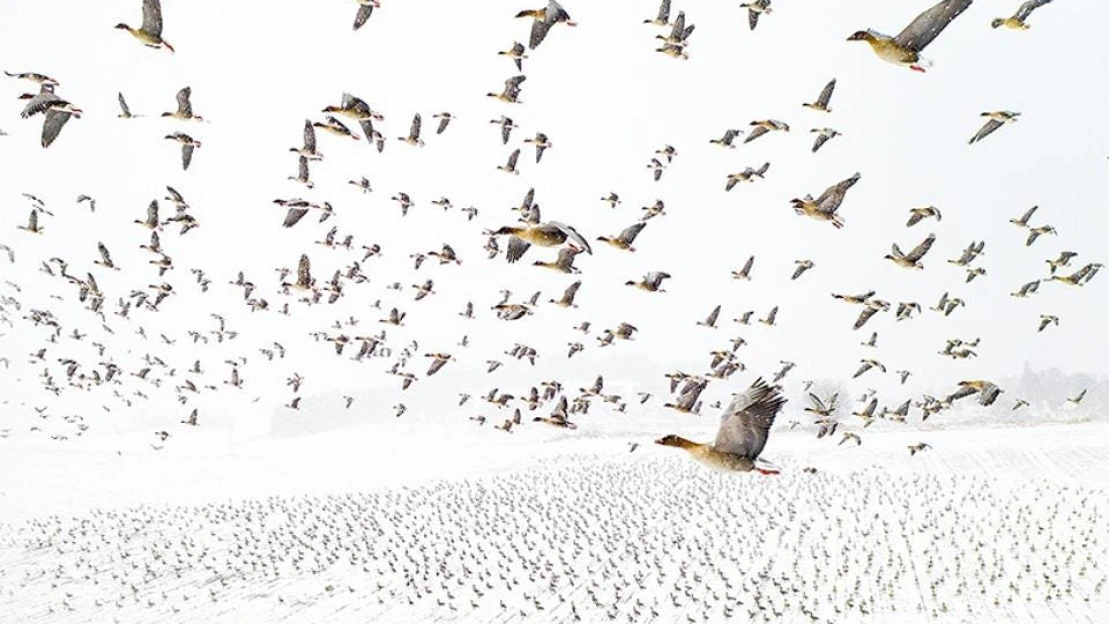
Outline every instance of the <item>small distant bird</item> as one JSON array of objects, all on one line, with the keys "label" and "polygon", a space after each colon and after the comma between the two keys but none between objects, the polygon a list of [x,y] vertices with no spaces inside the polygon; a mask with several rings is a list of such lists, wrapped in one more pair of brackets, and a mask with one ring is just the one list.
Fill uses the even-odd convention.
[{"label": "small distant bird", "polygon": [[1076,406],[1079,405],[1086,395],[1087,393],[1087,389],[1083,389],[1077,396],[1071,397],[1066,400],[1068,404]]},{"label": "small distant bird", "polygon": [[638,281],[630,280],[625,282],[625,286],[632,286],[650,292],[667,292],[661,288],[662,280],[671,278],[670,274],[662,271],[653,271],[646,274],[642,281]]},{"label": "small distant bird", "polygon": [[519,172],[516,168],[521,149],[517,147],[509,156],[507,162],[503,165],[498,165],[497,169],[515,175],[519,175]]},{"label": "small distant bird", "polygon": [[996,18],[992,20],[991,27],[995,29],[1003,26],[1010,29],[1019,30],[1026,30],[1030,28],[1027,19],[1034,10],[1051,2],[1053,0],[1027,0],[1021,4],[1013,15],[1007,18]]},{"label": "small distant bird", "polygon": [[1031,246],[1041,235],[1048,234],[1057,235],[1057,232],[1053,226],[1049,225],[1039,226],[1040,227],[1029,228],[1029,233],[1026,242],[1026,246]]},{"label": "small distant bird", "polygon": [[499,51],[497,55],[507,56],[514,61],[515,64],[518,71],[522,71],[522,60],[528,59],[528,57],[525,53],[525,46],[517,40],[509,50],[503,51]]},{"label": "small distant bird", "polygon": [[710,139],[710,144],[715,144],[734,149],[735,148],[734,141],[739,135],[743,134],[743,130],[733,129],[727,129],[722,137],[718,139]]},{"label": "small distant bird", "polygon": [[1021,217],[1009,219],[1011,223],[1021,228],[1027,228],[1029,219],[1038,209],[1038,205],[1035,205],[1026,211]]},{"label": "small distant bird", "polygon": [[891,37],[872,30],[857,31],[849,37],[847,41],[864,41],[868,43],[875,54],[882,60],[923,73],[932,63],[921,57],[921,52],[953,21],[972,4],[973,0],[943,0],[920,14],[896,36]]},{"label": "small distant bird", "polygon": [[167,118],[172,118],[182,120],[204,121],[202,117],[194,114],[192,110],[191,101],[191,87],[187,86],[178,91],[176,95],[177,111],[163,112],[160,117]]},{"label": "small distant bird", "polygon": [[925,443],[916,443],[918,444],[909,445],[908,448],[912,457],[919,452],[932,448],[929,444]]},{"label": "small distant bird", "polygon": [[717,304],[705,319],[697,322],[697,325],[712,328],[716,328],[716,323],[721,310],[721,305]]},{"label": "small distant bird", "polygon": [[143,115],[138,115],[132,114],[121,91],[117,95],[118,103],[121,111],[117,117],[124,119],[130,119],[140,117]]},{"label": "small distant bird", "polygon": [[421,128],[421,115],[417,112],[414,116],[410,126],[409,134],[405,137],[398,137],[399,140],[413,146],[424,147],[424,141],[420,138]]},{"label": "small distant bird", "polygon": [[544,8],[520,11],[515,17],[520,18],[532,17],[533,21],[528,45],[529,49],[535,49],[540,45],[554,25],[561,23],[571,27],[577,26],[576,22],[572,21],[569,15],[561,5],[555,0],[549,0],[548,5]]},{"label": "small distant bird", "polygon": [[646,226],[646,222],[639,222],[627,227],[621,231],[619,235],[612,237],[602,236],[597,238],[597,240],[604,242],[618,249],[634,252],[633,244],[639,234]]},{"label": "small distant bird", "polygon": [[832,112],[828,105],[836,85],[836,79],[833,78],[822,90],[815,102],[802,104],[804,107],[823,112]]},{"label": "small distant bird", "polygon": [[929,234],[926,238],[907,254],[902,252],[895,242],[892,246],[892,253],[885,256],[885,259],[889,259],[899,266],[906,268],[921,270],[925,267],[919,261],[928,253],[936,238],[935,234]]},{"label": "small distant bird", "polygon": [[[521,103],[518,99],[520,92],[520,86],[526,79],[526,75],[517,75],[504,81],[504,90],[500,93],[489,92],[485,95],[492,97],[506,103]],[[502,117],[502,120],[508,119]]]},{"label": "small distant bird", "polygon": [[455,117],[449,112],[441,112],[433,115],[433,118],[438,119],[439,121],[436,131],[437,136],[445,131],[449,124]]},{"label": "small distant bird", "polygon": [[814,263],[810,260],[805,259],[803,260],[796,260],[795,263],[797,265],[795,270],[791,277],[791,280],[796,280],[804,273],[814,267]]},{"label": "small distant bird", "polygon": [[914,208],[910,209],[910,216],[906,224],[906,227],[911,227],[915,225],[925,218],[933,217],[938,221],[942,221],[942,215],[938,209],[934,206],[927,206],[925,207]]},{"label": "small distant bird", "polygon": [[843,134],[834,129],[825,127],[826,128],[815,128],[810,130],[811,133],[819,133],[814,142],[810,152],[816,153],[826,142]]},{"label": "small distant bird", "polygon": [[768,14],[772,13],[771,4],[771,0],[753,0],[740,4],[740,9],[748,9],[748,20],[749,28],[752,32],[756,28],[759,18],[763,13]]},{"label": "small distant bird", "polygon": [[1037,331],[1041,332],[1047,327],[1052,324],[1059,326],[1059,320],[1058,316],[1052,315],[1047,315],[1041,314],[1039,326]]},{"label": "small distant bird", "polygon": [[750,272],[752,269],[755,258],[752,254],[746,261],[743,267],[738,271],[732,271],[732,278],[742,280],[750,280]]},{"label": "small distant bird", "polygon": [[770,119],[766,120],[757,120],[750,123],[754,128],[748,135],[744,141],[744,144],[749,143],[772,131],[779,131],[790,132],[789,125],[781,121]]},{"label": "small distant bird", "polygon": [[980,141],[992,133],[1005,124],[1017,121],[1021,113],[1012,111],[995,111],[991,112],[987,111],[980,114],[989,119],[968,142],[970,144]]},{"label": "small distant bird", "polygon": [[535,162],[538,164],[541,160],[542,156],[546,149],[553,147],[546,134],[539,132],[532,138],[523,139],[525,143],[532,143],[535,148],[536,158]]},{"label": "small distant bird", "polygon": [[147,47],[168,49],[171,53],[175,52],[174,48],[162,38],[163,23],[160,0],[143,0],[143,19],[141,27],[136,29],[122,23],[116,24],[115,29],[125,30]]},{"label": "small distant bird", "polygon": [[201,147],[201,142],[194,139],[185,133],[179,132],[174,133],[163,137],[168,140],[174,140],[181,144],[181,155],[183,170],[187,170],[190,166],[193,154],[195,148]]}]

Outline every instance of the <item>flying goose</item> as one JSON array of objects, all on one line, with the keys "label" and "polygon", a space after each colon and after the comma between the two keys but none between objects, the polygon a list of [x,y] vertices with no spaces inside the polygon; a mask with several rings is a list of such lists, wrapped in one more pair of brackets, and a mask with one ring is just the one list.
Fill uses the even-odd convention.
[{"label": "flying goose", "polygon": [[[506,103],[521,103],[518,99],[520,92],[520,86],[526,79],[526,75],[516,75],[504,81],[504,88],[501,93],[490,92],[485,95],[492,97]],[[503,117],[501,121],[495,123],[502,123],[502,128],[506,119],[508,124],[512,122],[507,118]],[[502,129],[502,137],[508,133]],[[507,138],[503,139],[507,144]]]},{"label": "flying goose", "polygon": [[897,35],[892,37],[873,30],[857,31],[849,37],[847,41],[865,41],[879,58],[887,62],[903,66],[919,72],[924,72],[932,63],[922,58],[920,54],[948,25],[971,5],[974,0],[943,0],[920,14]]},{"label": "flying goose", "polygon": [[642,21],[644,24],[648,24],[665,27],[669,25],[669,19],[671,0],[662,0],[656,18]]},{"label": "flying goose", "polygon": [[891,253],[886,255],[884,259],[889,259],[900,267],[921,270],[925,267],[919,261],[928,253],[936,238],[935,234],[929,234],[926,238],[907,254],[903,253],[896,243],[892,245]]},{"label": "flying goose", "polygon": [[559,246],[564,243],[569,243],[578,247],[590,254],[593,254],[587,240],[573,227],[557,221],[551,221],[544,224],[526,224],[522,226],[504,226],[493,232],[492,236],[508,235],[512,237],[509,242],[506,258],[509,263],[516,262],[524,254],[531,244],[547,247]]},{"label": "flying goose", "polygon": [[670,274],[662,271],[653,271],[646,274],[644,278],[640,281],[629,280],[625,282],[625,286],[632,286],[648,292],[667,292],[661,288],[662,280],[671,278]]},{"label": "flying goose", "polygon": [[813,110],[823,112],[832,112],[828,105],[831,97],[834,91],[836,84],[836,79],[833,79],[825,85],[815,102],[811,103],[803,103],[802,106]]},{"label": "flying goose", "polygon": [[1038,205],[1035,205],[1030,208],[1018,218],[1011,218],[1009,222],[1021,228],[1028,228],[1028,222],[1030,218],[1038,209]]},{"label": "flying goose", "polygon": [[906,227],[912,227],[924,219],[930,217],[934,217],[938,221],[942,221],[942,215],[936,206],[927,206],[925,207],[914,208],[910,209],[910,216],[906,224]]},{"label": "flying goose", "polygon": [[576,22],[572,21],[569,15],[561,5],[555,0],[550,0],[545,8],[520,11],[515,17],[519,18],[532,17],[533,21],[528,44],[529,49],[536,49],[546,37],[551,28],[556,24],[561,23],[571,27],[577,26]]},{"label": "flying goose", "polygon": [[121,112],[118,114],[118,118],[127,119],[142,117],[141,115],[132,114],[122,92],[117,92],[117,98]]},{"label": "flying goose", "polygon": [[1003,26],[1009,29],[1018,30],[1028,30],[1030,26],[1027,22],[1028,18],[1034,10],[1051,2],[1053,0],[1027,0],[1021,4],[1013,15],[1007,18],[996,18],[992,20],[991,27],[995,29]]},{"label": "flying goose", "polygon": [[572,246],[568,246],[560,248],[555,262],[539,261],[532,262],[534,266],[539,266],[552,269],[564,273],[580,273],[579,269],[573,266],[576,256],[582,252],[582,250]]},{"label": "flying goose", "polygon": [[781,131],[790,132],[789,124],[773,119],[757,120],[750,122],[750,126],[755,127],[748,135],[744,141],[744,144],[749,143],[755,140],[771,131]]},{"label": "flying goose", "polygon": [[176,111],[162,113],[160,117],[167,118],[172,118],[182,120],[188,120],[203,121],[203,117],[193,114],[190,98],[191,96],[191,86],[186,86],[178,91],[176,95],[177,107]]},{"label": "flying goose", "polygon": [[736,147],[733,143],[736,138],[744,132],[738,129],[726,129],[724,135],[719,139],[710,139],[710,144],[714,144],[734,149]]},{"label": "flying goose", "polygon": [[725,191],[730,191],[740,182],[753,182],[755,178],[763,178],[770,166],[770,162],[765,162],[758,170],[748,166],[741,172],[728,175],[726,180]]},{"label": "flying goose", "polygon": [[718,304],[713,308],[705,319],[697,322],[697,325],[716,329],[716,323],[721,310],[721,305]]},{"label": "flying goose", "polygon": [[752,32],[756,28],[759,18],[763,13],[768,14],[772,13],[771,0],[752,0],[740,4],[739,8],[748,10],[748,20],[749,28]]},{"label": "flying goose", "polygon": [[1041,314],[1039,326],[1037,331],[1041,332],[1047,327],[1052,324],[1059,326],[1059,320],[1058,316]]},{"label": "flying goose", "polygon": [[424,147],[424,141],[420,138],[421,128],[421,115],[417,112],[414,116],[410,126],[409,134],[405,137],[398,137],[399,140],[411,145],[419,147]]},{"label": "flying goose", "polygon": [[309,189],[313,188],[314,184],[310,179],[309,162],[307,157],[303,155],[300,155],[298,161],[298,174],[295,176],[288,176],[288,179],[304,184]]},{"label": "flying goose", "polygon": [[528,59],[528,57],[525,53],[525,46],[517,40],[509,50],[503,51],[499,51],[497,55],[506,56],[513,60],[518,71],[522,71],[522,60]]},{"label": "flying goose", "polygon": [[604,242],[618,249],[634,252],[635,248],[632,245],[639,234],[646,226],[646,222],[639,222],[627,227],[621,231],[619,235],[612,237],[602,236],[597,238],[597,240]]},{"label": "flying goose", "polygon": [[441,112],[433,115],[433,118],[439,120],[436,131],[437,136],[445,131],[449,124],[455,117],[449,112]]},{"label": "flying goose", "polygon": [[1010,123],[1017,121],[1021,113],[1012,111],[1002,111],[984,112],[980,115],[989,119],[967,143],[970,144],[980,141],[1004,125]]},{"label": "flying goose", "polygon": [[498,165],[496,169],[515,175],[519,175],[519,172],[516,168],[517,162],[521,152],[520,148],[516,148],[509,156],[507,162],[503,165]]},{"label": "flying goose", "polygon": [[143,19],[141,27],[137,29],[131,27],[124,23],[116,24],[115,29],[125,30],[147,47],[168,49],[171,53],[175,52],[174,48],[162,38],[163,23],[160,0],[143,0]]},{"label": "flying goose", "polygon": [[791,280],[796,280],[804,273],[814,267],[814,263],[810,260],[805,259],[803,260],[796,260],[795,263],[797,266],[791,277]]},{"label": "flying goose", "polygon": [[791,202],[797,214],[824,221],[829,221],[838,229],[843,227],[843,221],[837,212],[849,189],[861,178],[861,174],[857,173],[852,176],[827,188],[815,201],[808,195],[803,199],[792,199]]},{"label": "flying goose", "polygon": [[172,134],[163,137],[168,140],[174,140],[181,144],[181,155],[183,170],[187,170],[191,162],[193,154],[195,148],[201,147],[201,142],[194,139],[185,133],[179,132],[175,132]]},{"label": "flying goose", "polygon": [[528,138],[524,139],[524,143],[531,143],[534,145],[536,156],[535,162],[538,164],[541,160],[542,156],[546,149],[552,147],[552,145],[545,133],[537,132],[534,138]]},{"label": "flying goose", "polygon": [[300,148],[290,148],[289,151],[294,152],[310,160],[322,160],[323,154],[318,151],[316,142],[315,127],[311,121],[306,119],[304,125],[303,134],[303,146]]},{"label": "flying goose", "polygon": [[815,154],[825,143],[833,138],[843,135],[838,131],[831,128],[823,127],[825,128],[815,128],[810,130],[810,133],[819,133],[814,142],[810,151]]},{"label": "flying goose", "polygon": [[672,434],[656,440],[656,444],[681,448],[690,454],[695,460],[720,471],[734,471],[743,472],[755,470],[763,474],[776,474],[780,472],[765,463],[759,463],[758,458],[766,444],[771,426],[785,401],[778,387],[767,385],[761,378],[756,380],[748,390],[736,396],[722,413],[720,425],[715,441],[711,444],[696,443]]}]

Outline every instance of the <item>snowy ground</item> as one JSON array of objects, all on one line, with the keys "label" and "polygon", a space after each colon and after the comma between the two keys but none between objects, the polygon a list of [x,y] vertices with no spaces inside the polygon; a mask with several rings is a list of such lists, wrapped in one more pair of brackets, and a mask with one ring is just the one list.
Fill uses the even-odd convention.
[{"label": "snowy ground", "polygon": [[[719,475],[690,462],[682,453],[616,429],[587,438],[531,428],[512,435],[474,427],[447,430],[429,439],[425,429],[396,424],[280,440],[220,446],[200,437],[151,451],[145,440],[91,439],[80,447],[0,448],[0,622],[400,622],[433,621],[500,622],[641,622],[794,621],[863,622],[1096,622],[1109,617],[1109,424],[1090,424],[917,432],[870,432],[861,448],[816,439],[808,432],[776,430],[767,453],[785,471],[781,476]],[[934,448],[910,458],[905,446],[922,440]],[[708,422],[689,423],[689,437],[702,438]],[[643,446],[629,454],[632,439]]]}]

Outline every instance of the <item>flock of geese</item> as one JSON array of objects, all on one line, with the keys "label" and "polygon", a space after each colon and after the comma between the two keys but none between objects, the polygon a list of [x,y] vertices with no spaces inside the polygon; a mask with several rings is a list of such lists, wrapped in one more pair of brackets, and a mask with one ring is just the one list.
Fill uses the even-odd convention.
[{"label": "flock of geese", "polygon": [[[23,335],[33,326],[43,329],[44,341],[28,358],[39,370],[43,407],[34,406],[42,420],[64,421],[50,433],[58,441],[81,435],[96,422],[90,413],[57,417],[50,400],[68,393],[97,393],[106,411],[134,408],[154,395],[175,397],[185,413],[156,431],[152,447],[159,449],[182,430],[205,425],[205,413],[188,404],[201,394],[244,391],[247,370],[265,370],[255,362],[281,360],[301,346],[252,335],[248,327],[234,327],[219,310],[196,311],[211,327],[181,334],[168,327],[153,333],[158,311],[190,287],[206,293],[226,277],[189,266],[190,280],[177,280],[182,264],[170,254],[177,240],[203,224],[183,192],[168,186],[166,196],[152,199],[137,224],[149,239],[139,247],[149,254],[149,271],[117,265],[105,243],[98,242],[96,259],[50,257],[37,267],[44,277],[69,289],[70,296],[50,306],[82,309],[85,321],[76,323],[30,296],[37,288],[7,280],[0,301],[0,323]],[[467,355],[468,338],[463,336],[458,349],[421,349],[418,340],[404,340],[407,305],[459,306],[464,321],[477,319],[486,308],[495,322],[515,322],[540,313],[540,293],[518,300],[509,289],[490,302],[440,302],[433,277],[416,277],[410,287],[371,272],[373,259],[389,252],[390,241],[355,247],[354,234],[343,232],[339,211],[330,201],[307,196],[274,199],[284,214],[273,226],[306,229],[301,223],[332,224],[317,245],[341,253],[348,263],[328,276],[321,274],[309,252],[300,253],[293,267],[279,267],[273,282],[231,271],[225,286],[240,292],[243,304],[255,313],[296,316],[298,309],[319,305],[341,309],[349,291],[377,290],[378,331],[363,329],[362,319],[346,312],[329,329],[301,332],[356,362],[384,358],[402,393],[426,385],[418,382],[456,367],[483,366]],[[636,253],[645,229],[667,214],[662,199],[643,209],[641,217],[615,235],[587,236],[583,227],[543,217],[533,187],[514,210],[516,222],[482,230],[485,258],[528,265],[514,268],[524,274],[536,267],[575,277],[560,297],[546,300],[561,308],[577,308],[576,298],[587,283],[577,262],[580,255]],[[697,443],[672,434],[658,438],[657,444],[684,449],[695,459],[720,470],[778,472],[759,457],[786,401],[783,380],[797,364],[785,361],[780,372],[769,371],[729,401],[711,403],[723,413],[715,442]],[[650,392],[634,398],[606,393],[601,374],[593,385],[576,393],[560,380],[539,380],[529,388],[488,391],[472,420],[511,433],[528,422],[572,430],[597,401],[619,412],[651,400]],[[892,409],[870,391],[861,398],[854,425],[840,420],[841,396],[821,396],[807,381],[801,394],[820,437],[845,428],[843,442],[861,443],[860,430],[878,420],[905,423],[914,407],[925,421],[970,396],[988,408],[1006,391],[989,379],[956,380],[944,396],[925,396]],[[288,148],[297,160],[297,172],[288,179],[317,194],[311,170],[325,162],[323,141],[361,141],[383,155],[389,140],[384,133],[385,114],[349,91],[319,111],[323,119],[304,120],[301,146]],[[973,0],[944,0],[922,12],[894,37],[870,29],[854,32],[847,41],[865,41],[879,59],[919,72],[928,71],[923,51],[973,4]],[[746,369],[738,354],[745,338],[723,341],[702,373],[666,373],[673,398],[664,407],[686,414],[700,414],[705,388]],[[23,93],[22,119],[42,118],[41,147],[53,146],[68,122],[87,113],[60,94],[61,82],[42,72],[5,72],[9,77],[39,86],[37,93]],[[557,1],[515,15],[531,22],[528,41],[498,52],[520,72],[549,37],[577,24]],[[838,229],[847,226],[841,208],[864,175],[857,172],[811,194],[789,200],[796,213]],[[1104,265],[1098,262],[1072,264],[1078,253],[1067,250],[1048,260],[1048,274],[1032,277],[1012,293],[1014,297],[1032,297],[1045,282],[1083,289]],[[198,137],[209,121],[194,112],[188,85],[176,93],[176,109],[160,114],[181,127],[164,138],[180,145],[182,170],[187,172],[203,143]],[[889,302],[871,292],[831,294],[836,300],[859,309],[855,331],[892,309],[898,322],[923,314],[919,301]],[[205,343],[244,340],[252,343],[225,362],[223,380],[211,379],[212,361],[177,361],[175,342]],[[643,22],[670,30],[657,51],[684,60],[695,28],[683,10],[671,19],[671,2],[663,0],[656,16]],[[117,25],[145,47],[171,54],[176,50],[165,38],[160,0],[143,0],[141,26]],[[510,116],[527,84],[527,75],[517,72],[487,96],[500,102],[505,114],[491,121],[505,146],[519,127]],[[906,252],[896,242],[884,258],[905,270],[923,271],[937,235],[930,232]],[[25,192],[30,205],[26,223],[18,226],[19,236],[47,236],[54,213],[44,200]],[[426,261],[458,268],[472,249],[434,243],[430,251],[412,254],[414,275]],[[598,349],[637,339],[639,328],[623,321],[594,333]],[[1026,247],[1057,231],[1050,224],[1035,222],[1037,206],[1010,220],[1027,234]],[[987,274],[977,262],[986,242],[975,241],[949,263],[965,269],[967,283]],[[1051,0],[1024,2],[1012,17],[994,19],[993,28],[1028,29],[1031,13]],[[126,330],[160,345],[138,356],[114,347],[112,335]],[[657,183],[680,153],[674,145],[664,145],[651,156],[646,168]],[[990,111],[971,144],[1020,119],[1017,111]],[[396,142],[423,149],[430,141],[418,112]],[[658,269],[625,284],[656,296],[672,275]],[[790,129],[782,120],[753,120],[743,144]],[[764,178],[770,162],[727,176],[724,191]],[[940,354],[956,359],[975,358],[978,340],[952,339]],[[805,108],[830,114],[837,84],[833,78]],[[534,365],[540,353],[520,334],[507,357]],[[311,387],[310,376],[293,371],[286,384],[293,392],[285,408],[299,410],[301,386]],[[770,0],[743,3],[752,30],[772,12]],[[939,207],[927,206],[910,209],[906,227],[943,218]],[[947,317],[968,303],[946,291],[930,310]],[[555,143],[546,133],[527,136],[537,166]],[[121,271],[133,278],[127,291],[102,288],[98,276]],[[572,330],[583,336],[568,342],[568,358],[585,350],[592,323],[585,320]],[[757,319],[751,310],[734,319],[737,324],[777,325],[778,306]],[[707,143],[734,150],[742,129],[728,128]],[[430,204],[464,214],[468,225],[482,210],[475,206],[457,208],[444,196]],[[435,113],[435,137],[451,133],[456,115],[446,111]],[[20,262],[20,240],[10,231],[1,247],[11,264]],[[379,2],[360,0],[353,29],[363,28]],[[864,358],[853,378],[888,369],[877,357]],[[840,133],[831,128],[815,128],[814,153]],[[522,144],[497,169],[517,176]],[[817,264],[813,259],[798,259],[790,280],[799,280]],[[400,191],[391,197],[405,216],[417,202]],[[718,304],[697,326],[719,329],[721,308]],[[1044,314],[1037,321],[1040,333],[1060,323],[1059,316]],[[752,280],[753,256],[731,278]],[[120,92],[118,118],[137,118]],[[364,194],[374,192],[368,177],[348,181]],[[599,199],[615,209],[623,200],[611,191]],[[95,213],[97,200],[84,194],[77,200]],[[500,359],[484,361],[490,373],[505,365]],[[89,345],[95,350],[93,360],[75,354]],[[350,409],[355,399],[348,394],[336,408]],[[408,409],[401,400],[394,408],[398,418]],[[929,447],[923,443],[908,448],[912,455]],[[863,346],[877,348],[877,331]],[[1013,397],[1013,410],[1028,404]],[[912,373],[899,369],[901,384]],[[1068,400],[1079,404],[1086,391]],[[460,394],[459,408],[471,397]]]},{"label": "flock of geese", "polygon": [[123,621],[290,621],[649,622],[1045,621],[1088,621],[1082,608],[1103,606],[1109,583],[1109,505],[1100,493],[1038,481],[1002,488],[989,478],[973,474],[889,472],[879,466],[846,475],[825,472],[788,474],[776,479],[736,479],[659,455],[628,458],[585,458],[487,478],[458,479],[372,492],[221,499],[197,505],[140,505],[34,518],[0,533],[0,548],[23,553],[19,558],[0,555],[0,614],[11,608],[11,621],[89,622],[113,618]]}]

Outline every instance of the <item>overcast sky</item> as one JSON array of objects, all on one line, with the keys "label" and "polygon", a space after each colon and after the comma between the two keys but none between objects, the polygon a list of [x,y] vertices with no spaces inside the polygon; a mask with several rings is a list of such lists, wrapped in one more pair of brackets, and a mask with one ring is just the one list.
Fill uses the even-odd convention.
[{"label": "overcast sky", "polygon": [[[655,2],[566,2],[578,28],[557,27],[524,64],[521,105],[507,105],[483,96],[517,71],[498,51],[527,39],[529,20],[514,20],[518,2],[385,1],[360,31],[351,31],[355,2],[164,0],[165,37],[178,53],[148,49],[112,25],[141,23],[140,1],[7,0],[0,29],[0,56],[7,71],[39,71],[60,80],[59,93],[85,110],[47,151],[38,146],[42,119],[20,120],[18,95],[37,86],[10,78],[0,82],[0,164],[0,241],[17,249],[16,266],[0,258],[0,276],[21,284],[26,307],[47,307],[91,337],[54,346],[47,360],[70,356],[95,366],[90,339],[106,341],[113,359],[131,373],[148,351],[182,372],[199,358],[219,391],[193,401],[211,410],[274,409],[292,396],[281,384],[294,369],[307,376],[304,395],[384,386],[388,404],[403,399],[416,414],[446,408],[460,391],[519,390],[554,377],[575,388],[603,372],[612,385],[664,390],[666,370],[705,371],[709,352],[740,334],[750,343],[738,352],[750,371],[714,388],[722,396],[789,359],[799,364],[789,379],[850,378],[862,357],[878,357],[891,374],[862,378],[852,386],[896,389],[895,368],[915,372],[908,388],[930,389],[968,378],[1001,378],[1024,363],[1105,374],[1105,277],[1081,289],[1047,282],[1032,299],[1014,300],[1008,293],[1048,272],[1045,261],[1064,249],[1079,252],[1066,274],[1103,256],[1109,221],[1099,190],[1109,164],[1109,131],[1099,121],[1109,97],[1109,48],[1097,44],[1109,15],[1106,4],[1059,1],[1034,12],[1029,32],[990,29],[991,18],[1012,13],[1020,2],[978,0],[925,51],[935,66],[923,75],[879,61],[864,44],[844,40],[861,27],[896,33],[930,1],[777,2],[752,33],[739,3],[674,2],[695,28],[686,62],[657,54]],[[152,339],[134,337],[135,325],[110,317],[117,334],[108,337],[75,301],[73,288],[36,271],[42,259],[64,256],[76,276],[92,269],[111,300],[159,281],[143,250],[149,232],[131,223],[170,184],[183,193],[202,226],[181,238],[168,227],[161,240],[177,268],[165,278],[179,291],[158,313],[133,312]],[[482,230],[514,222],[513,205],[533,186],[544,217],[576,225],[588,238],[615,234],[641,217],[640,207],[662,198],[668,214],[650,221],[631,254],[600,246],[577,260],[583,282],[576,311],[545,305],[576,278],[529,266],[555,253],[533,248],[517,266],[484,259]],[[356,286],[336,306],[295,307],[292,318],[250,312],[230,280],[242,269],[274,309],[281,306],[275,271],[308,252],[320,282],[361,255],[315,246],[333,224],[362,244],[381,243],[385,256],[362,265],[372,283]],[[425,350],[450,352],[459,360],[401,395],[398,380],[380,373],[392,360],[355,364],[306,336],[352,314],[364,322],[346,334],[377,332],[384,312],[369,308],[375,299],[409,312],[406,328],[388,330],[394,353],[416,338],[421,352],[408,367],[423,378]],[[387,117],[378,125],[389,142],[384,152],[321,132],[317,139],[326,159],[312,165],[313,191],[285,179],[296,172],[302,125],[346,91],[359,95]],[[44,403],[26,357],[46,336],[19,321],[0,342],[13,367],[0,375],[2,395]],[[794,215],[788,199],[819,192],[858,171],[863,175],[841,207],[844,229]],[[858,309],[833,300],[829,293],[870,291],[891,302],[916,301],[927,309],[918,319],[896,323],[891,312],[852,332]],[[272,199],[298,197],[333,203],[337,216],[321,226],[310,216],[290,230]],[[792,128],[729,151],[707,141],[766,117],[781,120]],[[488,310],[504,287],[518,300],[543,291],[536,315],[515,323],[497,321]],[[892,242],[911,249],[931,231],[939,238],[918,273],[882,260]],[[221,313],[241,338],[223,345],[186,346],[188,329],[213,330],[209,312]],[[946,262],[974,240],[985,240],[984,277],[965,285],[965,271]],[[1020,121],[969,147],[983,110],[1019,110]],[[464,265],[412,269],[409,253],[437,249],[445,241],[455,247]],[[14,228],[28,217],[23,191],[43,198],[52,213],[40,238]],[[1035,203],[1034,226],[1050,222],[1060,233],[1025,247],[1025,232],[1007,223]],[[635,341],[599,350],[593,336],[625,320],[641,329]],[[937,355],[946,338],[979,338],[978,358],[956,362]],[[211,123],[158,119],[188,84],[195,112]],[[234,396],[219,383],[228,372],[224,358],[247,355],[245,391]],[[181,171],[179,148],[162,137],[177,129],[203,142],[188,171]],[[622,286],[654,269],[671,272],[665,293],[649,294]],[[724,193],[725,176],[770,161],[766,179]],[[751,308],[760,316],[779,304],[778,326],[737,326],[729,320]],[[647,163],[667,143],[679,152],[659,182],[652,181]],[[828,115],[803,108],[832,77],[839,81]],[[535,369],[501,354],[515,342],[531,344],[542,354]],[[399,143],[416,111],[424,115],[424,149]],[[905,228],[910,207],[937,205],[944,218]],[[170,379],[161,390],[128,384],[153,396],[144,411],[174,405]],[[947,318],[927,310],[946,291],[968,303]],[[505,147],[490,120],[507,113],[521,128]],[[844,133],[813,154],[809,129],[825,125]],[[267,364],[256,351],[276,339],[290,348],[287,360]],[[524,138],[545,131],[553,145],[539,165]],[[102,240],[123,270],[113,273],[91,265]],[[437,294],[416,304],[409,285],[433,278]],[[514,147],[524,147],[516,177],[497,170]],[[718,330],[695,326],[717,303],[724,305]],[[752,253],[756,258],[751,283],[729,278]],[[405,218],[389,196],[405,190],[417,203]],[[138,119],[117,119],[116,92],[122,90]],[[214,285],[202,296],[188,269],[204,268]],[[434,136],[434,112],[458,116],[445,134]],[[792,283],[793,260],[810,258],[817,267]],[[85,409],[87,396],[71,391],[61,399],[69,410]],[[1040,313],[1059,314],[1061,325],[1036,333]],[[364,196],[346,180],[369,176],[375,192]],[[97,198],[96,214],[73,202],[81,192]],[[586,351],[567,362],[566,342],[585,341]],[[611,190],[625,200],[615,211],[598,199]],[[468,322],[457,316],[469,299],[481,318]],[[504,369],[486,377],[486,359],[505,360]],[[429,202],[444,195],[457,207],[446,213]],[[594,323],[590,337],[571,330],[584,319]],[[469,204],[481,210],[471,223],[457,209]],[[878,350],[859,346],[878,330]],[[383,288],[396,280],[406,287],[400,294]],[[180,342],[159,345],[159,332]]]}]

